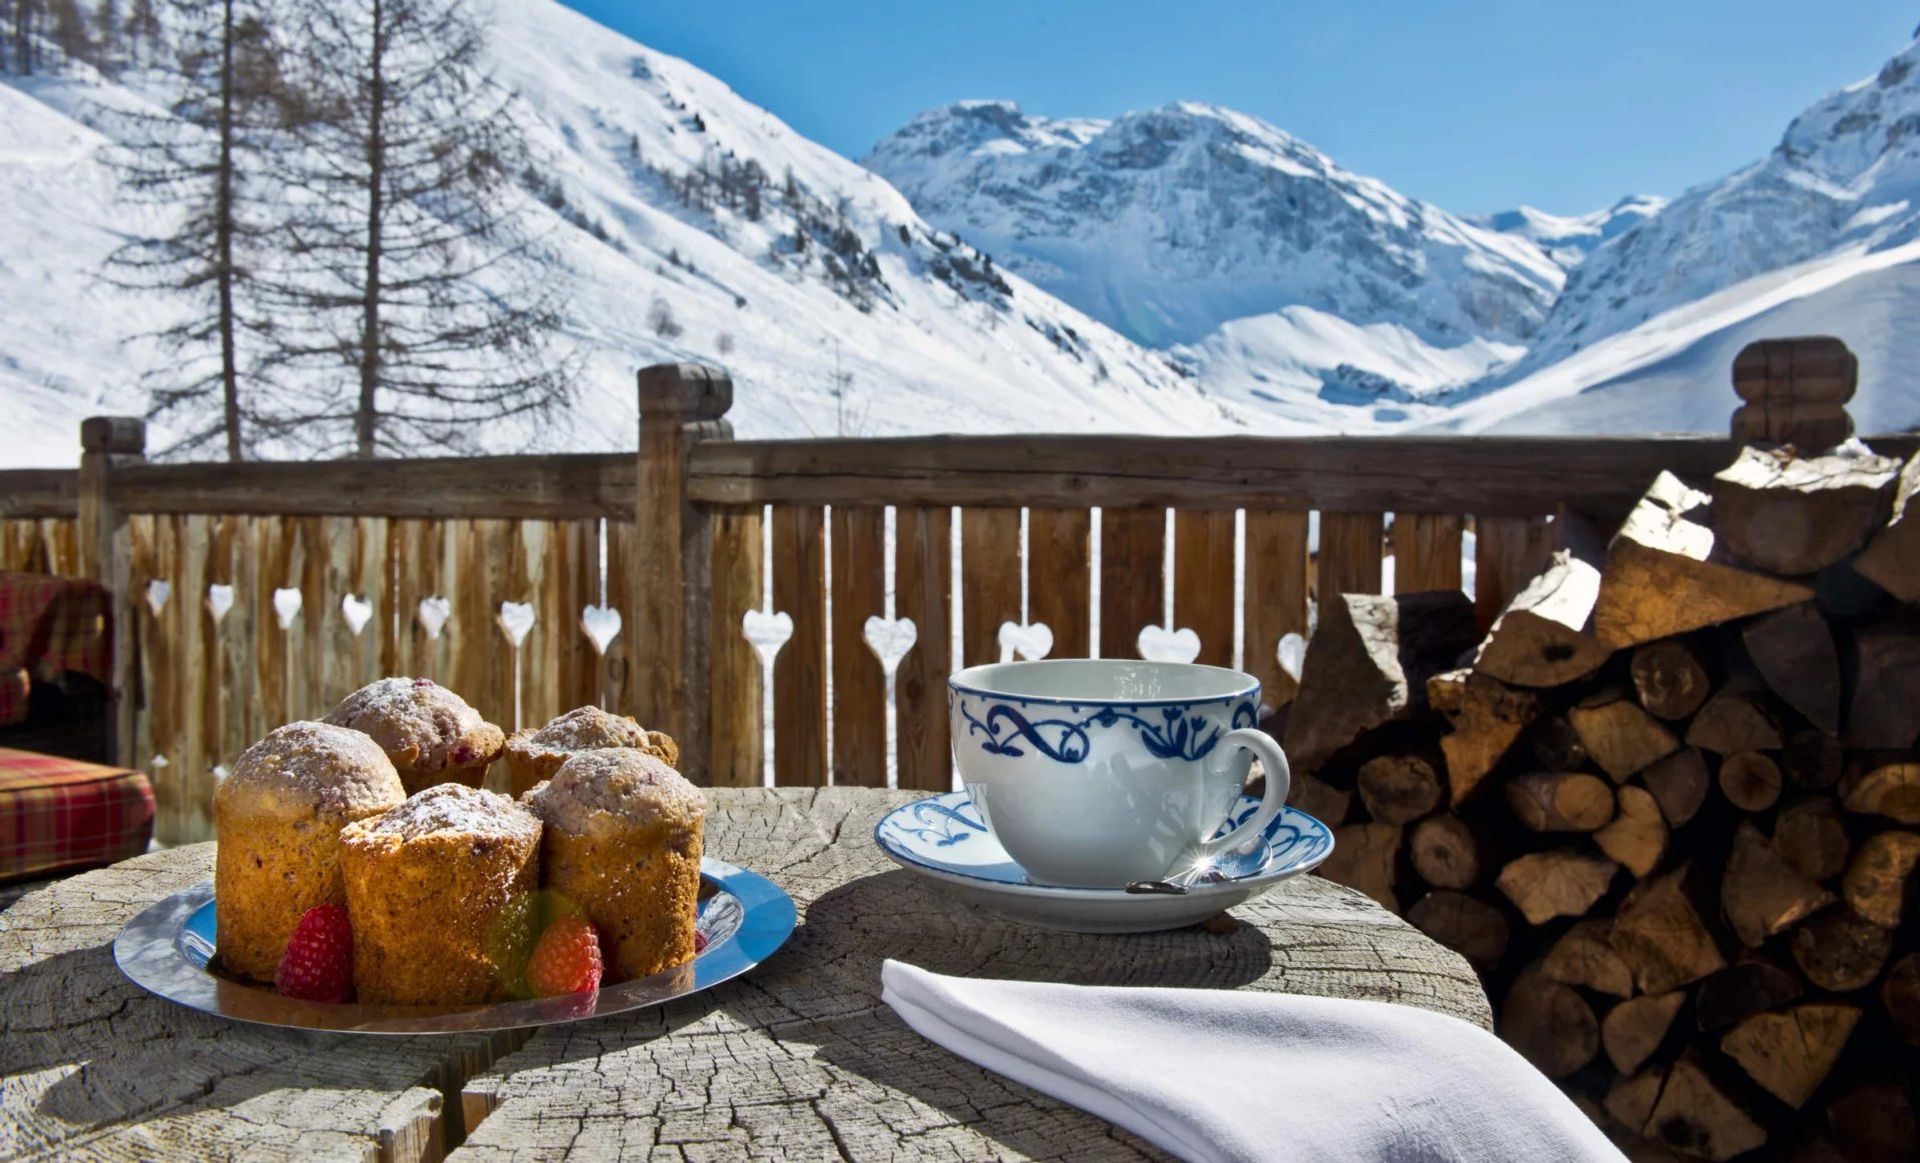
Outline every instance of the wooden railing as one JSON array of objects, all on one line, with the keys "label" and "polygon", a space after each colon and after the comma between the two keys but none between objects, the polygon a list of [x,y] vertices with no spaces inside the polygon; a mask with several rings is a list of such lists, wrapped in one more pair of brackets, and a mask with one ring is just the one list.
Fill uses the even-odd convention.
[{"label": "wooden railing", "polygon": [[[1048,628],[1053,656],[1139,654],[1143,633],[1177,653],[1183,630],[1198,638],[1197,658],[1258,673],[1273,708],[1290,700],[1294,683],[1277,650],[1286,634],[1306,634],[1312,594],[1383,589],[1389,555],[1397,592],[1461,587],[1463,556],[1474,567],[1477,609],[1489,623],[1543,556],[1559,508],[1617,518],[1662,468],[1704,478],[1732,459],[1723,438],[1576,439],[1472,437],[1195,438],[1028,436],[735,442],[726,421],[732,384],[717,370],[670,364],[639,373],[639,453],[229,465],[146,463],[139,421],[88,420],[80,471],[0,471],[0,567],[94,576],[114,589],[126,649],[118,651],[117,754],[156,776],[164,840],[206,836],[213,772],[278,721],[321,714],[350,689],[379,674],[429,674],[459,691],[496,722],[534,724],[580,703],[600,702],[677,736],[688,774],[710,784],[755,785],[767,778],[764,696],[771,683],[772,779],[783,784],[858,783],[945,790],[951,783],[944,680],[954,667],[994,660]],[[1797,374],[1790,359],[1741,382],[1748,401],[1791,403]],[[1826,381],[1807,363],[1798,378],[1818,394]],[[1873,443],[1898,454],[1916,443],[1901,436]],[[765,673],[761,655],[790,627]]]}]

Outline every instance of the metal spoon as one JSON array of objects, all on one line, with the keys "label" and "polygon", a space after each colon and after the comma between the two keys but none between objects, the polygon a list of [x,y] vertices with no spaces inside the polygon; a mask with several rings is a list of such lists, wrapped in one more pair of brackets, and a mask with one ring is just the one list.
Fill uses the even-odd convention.
[{"label": "metal spoon", "polygon": [[1231,878],[1214,868],[1208,868],[1203,871],[1194,870],[1174,880],[1135,881],[1126,885],[1124,891],[1131,894],[1146,895],[1185,895],[1196,881],[1207,884],[1223,883]]}]

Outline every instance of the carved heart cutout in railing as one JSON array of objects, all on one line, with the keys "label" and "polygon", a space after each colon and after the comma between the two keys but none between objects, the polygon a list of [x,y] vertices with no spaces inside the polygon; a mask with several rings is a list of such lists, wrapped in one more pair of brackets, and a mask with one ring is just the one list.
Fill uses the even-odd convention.
[{"label": "carved heart cutout in railing", "polygon": [[353,594],[347,594],[341,598],[341,612],[352,635],[358,638],[372,617],[373,607],[369,600]]},{"label": "carved heart cutout in railing", "polygon": [[285,587],[276,589],[272,597],[272,603],[279,627],[284,631],[289,630],[302,609],[303,601],[303,594],[298,588]]},{"label": "carved heart cutout in railing", "polygon": [[1279,639],[1276,648],[1276,659],[1281,669],[1297,683],[1300,679],[1303,672],[1308,639],[1297,632],[1289,632]]},{"label": "carved heart cutout in railing", "polygon": [[749,610],[742,615],[742,629],[745,636],[759,652],[764,665],[770,668],[777,653],[791,637],[793,632],[793,619],[785,611],[773,612]]},{"label": "carved heart cutout in railing", "polygon": [[534,625],[535,617],[533,606],[529,603],[502,601],[497,617],[498,624],[516,650],[521,647]]},{"label": "carved heart cutout in railing", "polygon": [[426,632],[430,640],[437,640],[451,615],[451,602],[445,597],[434,596],[421,599],[417,608],[418,621]]},{"label": "carved heart cutout in railing", "polygon": [[1157,625],[1149,624],[1141,629],[1137,637],[1136,644],[1141,658],[1150,661],[1178,663],[1191,663],[1197,658],[1201,648],[1201,641],[1196,631],[1186,627],[1171,629]]},{"label": "carved heart cutout in railing", "polygon": [[897,669],[901,661],[917,642],[917,625],[910,619],[899,618],[889,619],[875,615],[867,618],[864,625],[864,639],[879,661],[885,674],[892,675]]},{"label": "carved heart cutout in railing", "polygon": [[619,635],[623,627],[623,619],[619,609],[604,605],[589,605],[583,608],[580,620],[581,629],[599,654],[604,655],[612,641]]},{"label": "carved heart cutout in railing", "polygon": [[1055,645],[1052,629],[1046,623],[1032,623],[1024,624],[1008,621],[1002,623],[998,630],[999,659],[1003,662],[1022,660],[1039,660],[1047,657]]},{"label": "carved heart cutout in railing", "polygon": [[235,595],[234,587],[230,584],[214,583],[208,586],[205,602],[206,610],[216,625],[221,621],[234,605]]},{"label": "carved heart cutout in railing", "polygon": [[161,579],[150,579],[146,587],[145,600],[151,612],[156,618],[161,614],[171,595],[171,586],[168,581]]}]

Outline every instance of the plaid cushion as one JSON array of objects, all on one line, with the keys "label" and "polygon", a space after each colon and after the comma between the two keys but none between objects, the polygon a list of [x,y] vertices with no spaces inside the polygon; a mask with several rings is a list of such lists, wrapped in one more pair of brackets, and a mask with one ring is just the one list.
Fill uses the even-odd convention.
[{"label": "plaid cushion", "polygon": [[[89,580],[0,571],[0,672],[23,667],[42,680],[54,678],[69,670],[85,673],[104,684],[111,684],[111,604],[106,589]],[[24,699],[14,703],[0,695],[0,726],[25,721],[28,714]]]},{"label": "plaid cushion", "polygon": [[0,881],[116,862],[146,851],[153,832],[154,796],[148,779],[138,772],[0,747]]},{"label": "plaid cushion", "polygon": [[28,718],[31,684],[29,672],[23,667],[18,666],[10,667],[0,666],[0,727],[25,722]]}]

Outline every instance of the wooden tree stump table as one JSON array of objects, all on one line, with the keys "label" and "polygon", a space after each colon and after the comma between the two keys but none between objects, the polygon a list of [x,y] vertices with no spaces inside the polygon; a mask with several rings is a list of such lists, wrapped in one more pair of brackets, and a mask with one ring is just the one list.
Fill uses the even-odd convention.
[{"label": "wooden tree stump table", "polygon": [[941,973],[1089,983],[1251,989],[1373,999],[1418,1005],[1489,1027],[1489,1005],[1468,964],[1356,892],[1303,876],[1230,913],[1239,923],[1136,936],[1077,936],[1020,927],[961,906],[885,860],[870,839],[877,818],[913,795],[866,789],[716,789],[706,837],[709,853],[768,875],[796,899],[802,923],[786,947],[750,976],[650,1011],[511,1034],[389,1037],[313,1034],[227,1022],[152,997],[119,975],[110,948],[119,927],[150,902],[211,876],[212,844],[168,850],[65,881],[23,898],[0,917],[0,1157],[131,1158],[177,1157],[467,1159],[794,1157],[1139,1158],[1157,1154],[1139,1139],[943,1051],[911,1032],[880,1000],[880,963],[891,956]]}]

